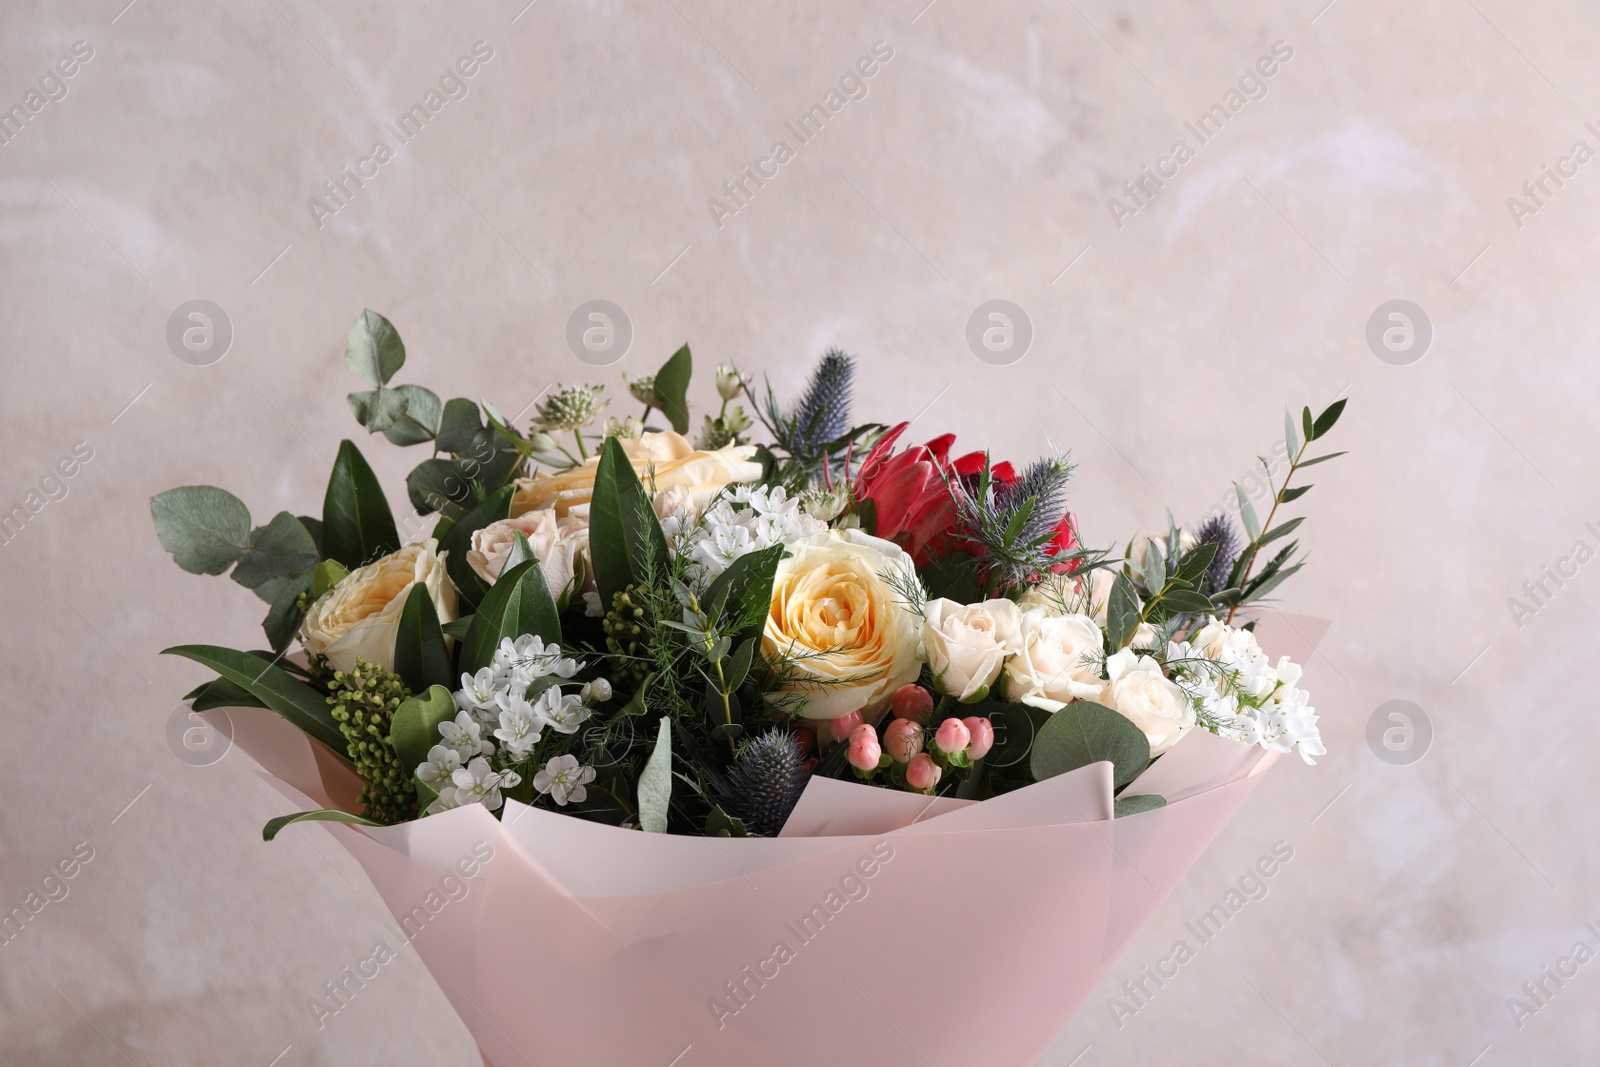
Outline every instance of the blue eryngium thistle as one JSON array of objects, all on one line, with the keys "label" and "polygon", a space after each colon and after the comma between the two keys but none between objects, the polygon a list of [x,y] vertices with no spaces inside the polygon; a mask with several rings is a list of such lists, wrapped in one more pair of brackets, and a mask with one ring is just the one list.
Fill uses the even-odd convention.
[{"label": "blue eryngium thistle", "polygon": [[1216,594],[1226,588],[1226,584],[1237,557],[1239,546],[1237,534],[1226,515],[1216,515],[1203,523],[1196,535],[1197,544],[1216,544],[1216,552],[1201,580],[1199,591],[1208,596]]},{"label": "blue eryngium thistle", "polygon": [[[1066,513],[1066,486],[1073,468],[1064,455],[1057,455],[1033,461],[1010,485],[993,481],[987,494],[958,480],[951,483],[956,499],[962,537],[982,548],[981,559],[989,591],[996,592],[1037,581],[1055,561],[1043,548]],[[1027,510],[1016,530],[1012,523]]]},{"label": "blue eryngium thistle", "polygon": [[748,742],[739,754],[727,777],[729,788],[728,805],[753,835],[776,836],[799,799],[809,777],[800,745],[794,734],[781,728],[774,728]]},{"label": "blue eryngium thistle", "polygon": [[823,356],[812,376],[808,389],[784,420],[788,439],[779,441],[791,454],[808,458],[819,456],[824,446],[840,437],[848,430],[852,391],[854,362],[851,356],[838,349],[830,348]]}]

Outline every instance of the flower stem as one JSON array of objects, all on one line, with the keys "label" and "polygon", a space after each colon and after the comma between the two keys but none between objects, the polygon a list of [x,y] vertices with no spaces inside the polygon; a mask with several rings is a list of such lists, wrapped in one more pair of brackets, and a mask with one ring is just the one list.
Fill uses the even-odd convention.
[{"label": "flower stem", "polygon": [[[1274,494],[1273,504],[1261,529],[1263,535],[1272,528],[1272,522],[1284,492],[1287,488],[1310,442],[1308,440],[1302,442],[1291,463],[1283,484]],[[1239,586],[1241,592],[1248,579],[1260,547],[1260,536],[1251,545],[1250,552],[1245,568],[1241,575]],[[1239,605],[1235,604],[1230,609],[1224,624],[1230,625]]]},{"label": "flower stem", "polygon": [[579,454],[582,460],[587,460],[588,454],[583,439],[581,429],[574,429],[573,431]]}]

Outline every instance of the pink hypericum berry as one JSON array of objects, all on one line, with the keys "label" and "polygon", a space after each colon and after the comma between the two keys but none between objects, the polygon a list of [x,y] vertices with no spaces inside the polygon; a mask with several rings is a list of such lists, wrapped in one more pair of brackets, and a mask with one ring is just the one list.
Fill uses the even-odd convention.
[{"label": "pink hypericum berry", "polygon": [[883,743],[884,748],[896,763],[905,763],[922,750],[923,743],[923,728],[914,721],[896,718],[887,727]]},{"label": "pink hypericum berry", "polygon": [[911,759],[906,768],[906,779],[909,786],[913,789],[924,792],[932,791],[942,777],[942,769],[925,753],[919,753]]},{"label": "pink hypericum berry", "polygon": [[969,756],[972,760],[982,759],[992,748],[995,738],[993,726],[989,718],[977,717],[969,717],[962,720],[971,737]]},{"label": "pink hypericum berry", "polygon": [[932,694],[927,689],[912,683],[903,686],[894,693],[891,699],[892,714],[899,719],[910,720],[924,725],[927,721],[934,705]]},{"label": "pink hypericum berry", "polygon": [[882,751],[876,733],[871,726],[863,726],[851,735],[847,757],[849,763],[855,768],[864,772],[873,772],[879,767]]},{"label": "pink hypericum berry", "polygon": [[826,724],[829,733],[833,740],[841,741],[848,737],[855,727],[862,724],[863,720],[861,713],[857,710],[835,719],[828,720]]},{"label": "pink hypericum berry", "polygon": [[942,722],[935,734],[934,743],[943,754],[953,755],[966,749],[971,739],[970,731],[961,718],[949,717]]}]

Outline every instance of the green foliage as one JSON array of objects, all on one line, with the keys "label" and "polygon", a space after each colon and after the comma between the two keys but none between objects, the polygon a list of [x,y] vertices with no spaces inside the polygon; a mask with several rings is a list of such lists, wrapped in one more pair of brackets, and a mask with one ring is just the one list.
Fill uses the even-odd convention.
[{"label": "green foliage", "polygon": [[286,827],[293,824],[312,821],[335,822],[351,825],[382,826],[386,824],[374,820],[333,809],[321,809],[282,816],[269,820],[263,830],[263,840],[270,843]]},{"label": "green foliage", "polygon": [[311,686],[295,678],[281,667],[246,652],[206,645],[184,645],[165,649],[162,654],[190,659],[217,672],[222,678],[239,687],[282,716],[313,739],[343,757],[347,754],[346,741],[323,696]]},{"label": "green foliage", "polygon": [[385,386],[404,364],[406,356],[404,345],[394,327],[383,315],[366,309],[349,328],[347,339],[346,361],[350,369],[374,388]]},{"label": "green foliage", "polygon": [[1043,780],[1099,761],[1110,761],[1114,766],[1114,788],[1122,789],[1145,769],[1150,760],[1149,744],[1144,734],[1130,720],[1113,710],[1097,703],[1078,700],[1054,713],[1037,733],[1030,757],[1030,768],[1036,780]]},{"label": "green foliage", "polygon": [[348,757],[366,784],[360,796],[367,817],[388,825],[414,817],[418,806],[412,782],[415,765],[403,767],[391,739],[393,718],[400,707],[411,695],[397,675],[359,659],[354,671],[334,673],[327,702],[331,708],[331,714],[345,740]]},{"label": "green foliage", "polygon": [[394,655],[395,671],[409,690],[420,693],[432,686],[449,686],[453,679],[451,658],[431,594],[424,583],[418,581],[410,589],[397,627]]},{"label": "green foliage", "polygon": [[402,772],[414,773],[416,767],[426,761],[433,746],[440,743],[439,724],[455,719],[456,710],[451,690],[447,685],[432,685],[424,691],[401,702],[392,715],[390,738]]},{"label": "green foliage", "polygon": [[323,519],[323,554],[352,570],[398,550],[400,546],[398,533],[390,508],[375,474],[353,442],[346,440],[341,443],[324,498]]},{"label": "green foliage", "polygon": [[470,548],[473,534],[494,522],[507,518],[515,489],[507,485],[455,521],[440,540],[439,551],[444,554],[447,573],[459,594],[463,611],[474,610],[488,591],[488,586],[471,567],[466,558]]},{"label": "green foliage", "polygon": [[539,636],[545,643],[560,643],[562,635],[560,617],[537,559],[530,559],[502,573],[483,599],[474,616],[461,649],[461,669],[467,673],[473,673],[491,664],[494,653],[504,638],[515,638],[531,634]]},{"label": "green foliage", "polygon": [[230,492],[211,486],[188,486],[171,489],[158,495],[151,500],[151,513],[159,541],[183,570],[191,573],[216,575],[224,573],[245,551],[251,531],[250,513],[246,505]]},{"label": "green foliage", "polygon": [[631,462],[615,437],[604,442],[596,473],[590,508],[590,551],[602,603],[612,603],[617,593],[630,584],[638,584],[648,570],[663,570],[668,566],[669,554],[663,532]]},{"label": "green foliage", "polygon": [[655,396],[664,415],[679,434],[688,433],[690,417],[687,401],[687,391],[692,373],[692,359],[688,345],[684,343],[662,366],[654,377],[653,386]]},{"label": "green foliage", "polygon": [[644,832],[663,833],[667,830],[672,781],[671,720],[664,717],[660,720],[657,740],[647,763],[639,778],[637,789],[639,823]]},{"label": "green foliage", "polygon": [[1114,801],[1114,818],[1120,818],[1158,809],[1165,806],[1166,802],[1165,798],[1156,794],[1136,794],[1117,797]]}]

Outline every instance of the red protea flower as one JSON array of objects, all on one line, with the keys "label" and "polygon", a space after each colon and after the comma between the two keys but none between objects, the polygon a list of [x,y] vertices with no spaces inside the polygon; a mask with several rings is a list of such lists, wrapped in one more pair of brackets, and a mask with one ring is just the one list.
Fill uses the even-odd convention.
[{"label": "red protea flower", "polygon": [[[956,438],[949,433],[921,445],[911,446],[897,453],[892,451],[909,424],[902,423],[887,431],[863,460],[854,486],[857,501],[872,501],[876,512],[876,534],[905,548],[919,568],[945,552],[958,514],[948,483],[951,478],[973,478],[982,472],[986,457],[978,451],[951,460],[950,450]],[[991,471],[992,478],[1010,483],[1015,477],[1010,464],[996,464]]]},{"label": "red protea flower", "polygon": [[[1074,515],[1068,511],[1057,525],[1055,536],[1041,547],[1047,555],[1058,558],[1070,554],[1079,547],[1079,542],[1076,533]],[[1080,561],[1075,558],[1053,564],[1050,569],[1056,574],[1076,572]]]}]

